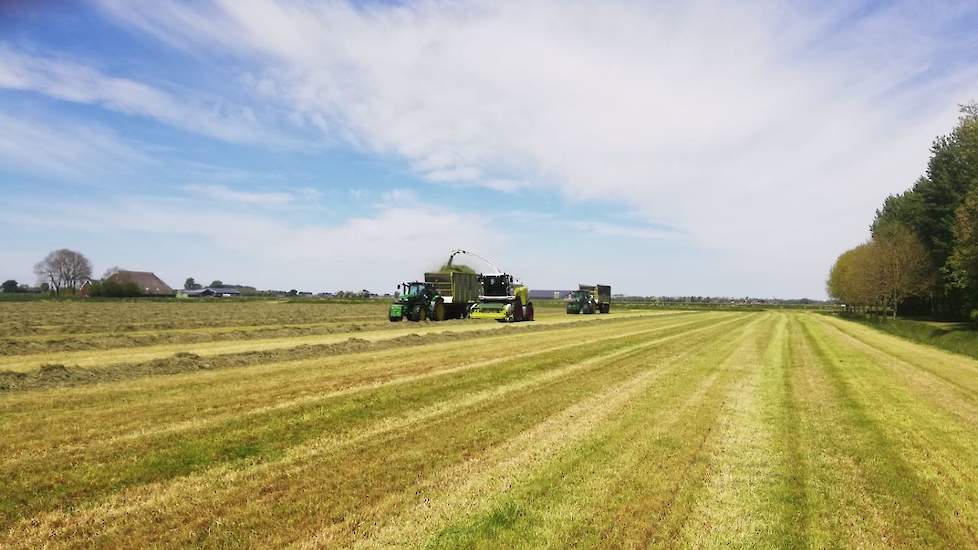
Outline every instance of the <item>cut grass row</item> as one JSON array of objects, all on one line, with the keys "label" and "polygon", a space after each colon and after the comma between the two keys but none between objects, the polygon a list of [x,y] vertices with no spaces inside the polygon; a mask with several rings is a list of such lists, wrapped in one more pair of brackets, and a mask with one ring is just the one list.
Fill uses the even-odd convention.
[{"label": "cut grass row", "polygon": [[[521,336],[517,346],[508,335],[476,340],[451,341],[415,349],[393,349],[353,356],[337,356],[267,363],[241,370],[190,373],[163,378],[135,380],[80,388],[18,394],[0,402],[0,456],[11,457],[14,449],[6,446],[23,430],[44,436],[39,439],[52,448],[62,449],[77,442],[92,442],[96,434],[102,438],[172,430],[174,426],[194,426],[218,417],[248,415],[268,409],[282,409],[330,396],[460,372],[469,369],[490,367],[515,359],[533,360],[568,347],[569,339],[575,346],[584,347],[610,339],[678,333],[694,325],[702,327],[717,321],[714,316],[678,316],[638,320],[588,328],[586,334],[546,331]],[[47,412],[42,416],[35,414],[38,406]],[[140,414],[129,414],[137,404]]]},{"label": "cut grass row", "polygon": [[388,324],[377,330],[361,330],[300,336],[295,335],[267,338],[251,338],[240,340],[224,340],[187,343],[175,343],[91,350],[47,352],[0,356],[0,369],[16,372],[27,372],[48,364],[68,365],[86,368],[116,364],[145,362],[170,357],[177,353],[190,353],[202,357],[286,349],[301,346],[319,346],[339,343],[354,337],[370,342],[392,339],[407,336],[447,333],[460,334],[490,330],[529,330],[542,325],[556,325],[581,322],[607,322],[631,318],[678,314],[674,312],[647,312],[608,316],[590,316],[586,317],[561,314],[544,315],[533,323],[504,324],[491,321],[439,322]]},{"label": "cut grass row", "polygon": [[352,546],[509,547],[513,546],[972,547],[978,544],[978,362],[901,340],[853,323],[811,313],[699,313],[580,325],[553,332],[523,332],[378,352],[0,396],[0,476],[4,476],[1,546],[77,545]]},{"label": "cut grass row", "polygon": [[[332,377],[315,364],[272,366],[260,368],[269,378],[312,397],[296,399],[290,407],[273,406],[258,413],[225,415],[216,423],[195,422],[178,431],[157,432],[136,438],[117,438],[111,446],[98,443],[65,454],[57,452],[21,452],[18,461],[5,463],[0,473],[10,481],[4,500],[19,509],[30,511],[39,506],[65,504],[122,487],[184,475],[218,464],[259,456],[263,460],[275,460],[287,449],[326,432],[338,436],[359,431],[362,422],[399,414],[430,402],[438,402],[444,393],[466,393],[488,389],[580,359],[611,352],[621,347],[644,342],[656,328],[650,326],[644,330],[567,345],[541,353],[526,354],[517,346],[515,359],[500,361],[498,346],[484,346],[482,355],[464,343],[456,343],[453,352],[458,357],[463,347],[470,360],[492,361],[486,368],[450,369],[441,376],[419,377],[409,375],[400,384],[374,385],[369,376],[355,375],[354,383],[368,385],[363,392],[322,391]],[[234,376],[224,376],[225,383],[203,388],[213,395],[200,395],[193,386],[208,383],[198,377],[188,377],[188,384],[152,395],[209,403],[230,401],[227,379]],[[158,419],[162,406],[172,407],[158,398],[134,407],[131,400],[115,395],[116,406],[100,412],[108,418],[119,417],[125,409],[131,422],[136,412],[145,410]],[[266,403],[280,394],[262,392],[262,384],[252,378],[255,373],[247,373],[244,384],[237,386],[240,398],[255,408],[255,400]],[[101,431],[102,421],[76,426],[73,440],[57,442],[77,445]],[[451,365],[451,360],[422,354],[422,367],[435,368]],[[295,386],[303,381],[295,375],[301,370],[311,371],[321,388]],[[661,327],[664,334],[680,334],[686,329],[681,322]],[[30,487],[41,494],[18,503],[16,495],[27,494]],[[24,410],[21,415],[42,422],[56,419],[38,419],[33,410]],[[11,431],[24,428],[12,413]],[[712,320],[700,319],[699,324],[712,328]],[[388,358],[379,358],[389,370]],[[37,404],[25,398],[21,403]]]},{"label": "cut grass row", "polygon": [[325,320],[351,322],[368,322],[385,317],[388,303],[382,300],[362,303],[343,303],[317,302],[297,303],[261,300],[253,301],[221,301],[173,300],[167,301],[116,300],[112,301],[56,301],[0,302],[0,337],[36,335],[74,335],[86,333],[113,333],[195,328],[298,325],[321,322]]}]

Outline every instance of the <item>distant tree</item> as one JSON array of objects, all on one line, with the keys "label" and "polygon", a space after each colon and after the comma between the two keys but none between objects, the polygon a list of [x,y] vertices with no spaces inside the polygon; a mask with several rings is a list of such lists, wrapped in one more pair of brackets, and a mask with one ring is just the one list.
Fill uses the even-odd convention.
[{"label": "distant tree", "polygon": [[971,304],[978,304],[978,185],[966,195],[964,200],[955,213],[955,221],[953,226],[954,246],[945,271],[946,275],[952,286],[963,290],[968,297]]},{"label": "distant tree", "polygon": [[879,296],[876,280],[874,253],[871,244],[867,242],[845,252],[837,259],[830,272],[827,287],[828,294],[833,298],[845,304],[848,310],[877,305]]},{"label": "distant tree", "polygon": [[900,303],[910,297],[926,295],[932,289],[934,281],[931,260],[925,248],[910,230],[900,224],[890,224],[880,228],[872,239],[840,255],[830,271],[826,289],[831,297],[846,304],[847,308],[892,308],[893,316],[897,315]]},{"label": "distant tree", "polygon": [[38,277],[40,281],[47,281],[59,296],[62,289],[76,289],[84,281],[92,277],[92,264],[84,255],[79,252],[66,249],[59,249],[51,253],[41,261],[34,266],[34,272]]},{"label": "distant tree", "polygon": [[293,296],[297,295],[298,293],[299,292],[295,289],[292,289],[288,291],[288,295]]},{"label": "distant tree", "polygon": [[[185,281],[183,289],[188,290],[195,290],[203,288],[201,285],[196,283],[194,277],[188,277]],[[219,282],[218,280],[214,282]]]},{"label": "distant tree", "polygon": [[105,271],[102,276],[102,279],[107,279],[112,276],[121,271],[125,270],[117,266],[113,266]]},{"label": "distant tree", "polygon": [[18,289],[18,284],[16,280],[5,280],[0,287],[4,293],[13,293],[18,292],[19,288]]},{"label": "distant tree", "polygon": [[224,285],[223,281],[217,280],[213,280],[209,286],[212,288],[219,287],[223,287]]},{"label": "distant tree", "polygon": [[947,135],[938,137],[933,143],[926,173],[916,180],[912,188],[901,194],[888,197],[876,214],[872,227],[874,237],[882,228],[894,223],[906,226],[919,240],[930,256],[932,278],[935,286],[931,303],[944,315],[956,315],[970,307],[978,307],[978,293],[968,293],[960,263],[966,260],[966,253],[956,244],[960,221],[957,215],[967,196],[978,184],[978,104],[961,105],[961,115],[955,128]]},{"label": "distant tree", "polygon": [[50,287],[49,283],[45,282],[41,282],[43,283],[40,283],[39,287],[42,292],[50,292]]},{"label": "distant tree", "polygon": [[897,315],[899,304],[908,298],[918,296],[924,296],[933,285],[932,266],[927,251],[914,234],[903,225],[893,224],[881,229],[871,242],[873,256],[872,260],[877,264],[873,270],[876,276],[879,294],[892,309],[894,319]]},{"label": "distant tree", "polygon": [[130,281],[121,282],[114,279],[104,279],[106,280],[92,282],[89,295],[95,297],[112,297],[117,298],[142,296],[142,292],[138,285]]}]

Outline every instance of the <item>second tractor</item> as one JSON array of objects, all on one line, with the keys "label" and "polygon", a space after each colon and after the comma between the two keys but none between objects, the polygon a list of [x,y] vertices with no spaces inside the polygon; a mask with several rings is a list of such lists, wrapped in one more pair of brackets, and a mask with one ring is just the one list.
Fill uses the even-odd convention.
[{"label": "second tractor", "polygon": [[611,289],[610,285],[590,285],[580,284],[578,290],[571,292],[566,301],[566,312],[569,314],[579,314],[610,313]]}]

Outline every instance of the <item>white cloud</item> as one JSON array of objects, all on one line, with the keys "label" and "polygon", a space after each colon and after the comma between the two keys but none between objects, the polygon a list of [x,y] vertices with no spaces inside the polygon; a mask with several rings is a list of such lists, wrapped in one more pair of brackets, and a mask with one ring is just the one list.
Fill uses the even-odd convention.
[{"label": "white cloud", "polygon": [[739,6],[705,1],[670,5],[632,2],[426,2],[370,5],[242,2],[229,0],[188,4],[165,4],[148,11],[138,2],[103,0],[104,9],[119,20],[201,56],[212,50],[256,64],[255,91],[293,111],[293,119],[371,153],[399,158],[428,180],[509,190],[549,188],[575,200],[606,199],[656,222],[680,228],[701,248],[716,251],[717,273],[741,272],[744,279],[820,295],[825,271],[836,253],[860,240],[882,196],[908,186],[922,170],[931,138],[953,125],[955,104],[969,99],[978,84],[976,66],[961,62],[954,25],[967,3],[928,5],[900,2],[872,8],[820,3],[764,2]]},{"label": "white cloud", "polygon": [[639,226],[633,226],[602,222],[570,222],[569,225],[576,230],[585,234],[612,237],[623,237],[646,240],[674,239],[682,235],[675,231],[663,228]]},{"label": "white cloud", "polygon": [[292,203],[296,198],[292,193],[278,191],[272,192],[244,191],[219,184],[192,184],[184,186],[184,190],[199,197],[217,201],[238,203],[258,206],[281,205]]},{"label": "white cloud", "polygon": [[0,112],[0,169],[6,169],[61,177],[71,181],[86,177],[125,172],[129,167],[150,164],[152,160],[114,132],[98,125],[80,123],[34,116],[11,116]]},{"label": "white cloud", "polygon": [[172,126],[226,141],[239,142],[258,142],[283,145],[291,141],[274,131],[261,127],[254,109],[231,104],[217,96],[181,89],[172,93],[138,81],[108,75],[92,67],[63,58],[29,55],[0,43],[0,89],[37,92],[56,99],[77,103],[93,104],[126,114],[148,117]]},{"label": "white cloud", "polygon": [[419,201],[417,194],[413,191],[409,189],[392,189],[381,193],[380,198],[381,204],[417,205]]},{"label": "white cloud", "polygon": [[[367,214],[318,223],[298,223],[275,216],[235,209],[234,205],[180,198],[131,197],[122,199],[64,202],[56,200],[44,203],[21,201],[0,213],[0,222],[33,234],[39,228],[70,234],[74,244],[101,264],[116,264],[151,269],[168,281],[181,281],[190,274],[210,272],[212,277],[269,288],[287,286],[311,290],[368,289],[387,292],[400,280],[415,280],[421,273],[441,265],[450,250],[466,246],[491,254],[502,250],[506,241],[478,220],[467,219],[461,214],[419,205],[379,207]],[[88,234],[115,235],[110,244]],[[183,253],[167,256],[167,250],[179,250]],[[140,246],[149,237],[153,247]]]}]

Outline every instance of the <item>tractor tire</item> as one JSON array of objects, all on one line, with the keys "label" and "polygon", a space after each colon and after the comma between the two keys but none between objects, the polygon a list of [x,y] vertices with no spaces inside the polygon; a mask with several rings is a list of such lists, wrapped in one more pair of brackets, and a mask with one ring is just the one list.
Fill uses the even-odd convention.
[{"label": "tractor tire", "polygon": [[434,321],[444,321],[446,318],[445,304],[442,300],[438,300],[433,307],[432,311],[431,320]]},{"label": "tractor tire", "polygon": [[534,321],[534,308],[532,302],[528,302],[524,314],[524,321]]},{"label": "tractor tire", "polygon": [[517,298],[514,303],[513,311],[513,315],[512,322],[519,322],[524,320],[524,309],[522,303]]},{"label": "tractor tire", "polygon": [[415,310],[408,312],[407,317],[409,321],[416,322],[424,321],[427,317],[426,313],[426,309],[422,307],[419,307]]}]

